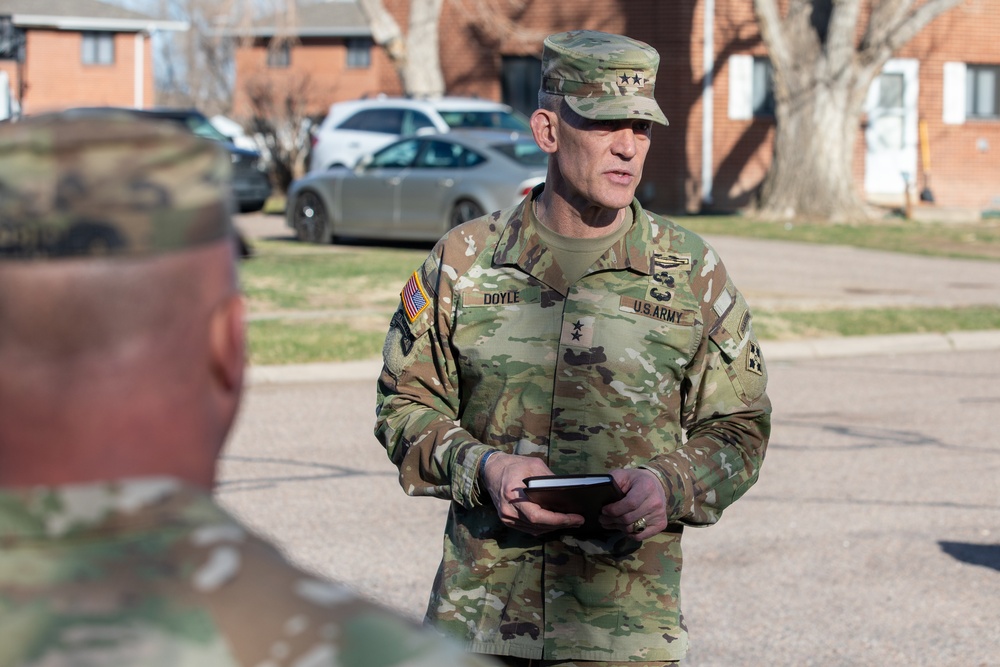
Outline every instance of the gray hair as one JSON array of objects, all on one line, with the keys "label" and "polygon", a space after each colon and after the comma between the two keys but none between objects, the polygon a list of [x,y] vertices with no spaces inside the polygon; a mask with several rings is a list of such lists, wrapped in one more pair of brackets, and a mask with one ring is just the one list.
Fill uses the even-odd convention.
[{"label": "gray hair", "polygon": [[538,95],[538,108],[546,110],[560,115],[562,105],[564,102],[564,96],[547,92],[543,90],[539,90]]}]

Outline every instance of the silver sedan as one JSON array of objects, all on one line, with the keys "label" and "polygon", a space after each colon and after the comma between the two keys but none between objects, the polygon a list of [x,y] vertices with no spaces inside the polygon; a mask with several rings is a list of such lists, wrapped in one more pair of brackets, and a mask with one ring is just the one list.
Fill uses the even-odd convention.
[{"label": "silver sedan", "polygon": [[413,241],[435,241],[451,228],[465,221],[516,203],[533,187],[544,180],[547,158],[530,136],[502,133],[470,133],[454,131],[449,133],[412,137],[400,140],[361,160],[355,168],[335,167],[294,181],[288,192],[286,222],[301,241],[329,244],[335,236]]}]

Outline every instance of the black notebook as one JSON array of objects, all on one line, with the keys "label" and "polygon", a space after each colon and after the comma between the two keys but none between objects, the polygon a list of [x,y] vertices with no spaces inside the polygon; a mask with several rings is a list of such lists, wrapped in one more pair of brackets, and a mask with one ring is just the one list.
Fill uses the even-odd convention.
[{"label": "black notebook", "polygon": [[529,499],[544,508],[555,512],[578,514],[584,516],[588,525],[596,525],[602,508],[606,505],[622,498],[624,494],[610,474],[589,474],[587,475],[557,475],[525,478],[526,494]]}]

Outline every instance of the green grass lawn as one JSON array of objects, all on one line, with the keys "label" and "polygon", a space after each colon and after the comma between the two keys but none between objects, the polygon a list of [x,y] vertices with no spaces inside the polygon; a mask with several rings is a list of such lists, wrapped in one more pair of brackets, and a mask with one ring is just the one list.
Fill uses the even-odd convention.
[{"label": "green grass lawn", "polygon": [[[253,364],[281,364],[378,358],[388,323],[398,303],[401,287],[428,254],[428,248],[396,248],[354,245],[313,246],[291,241],[254,242],[255,257],[240,264],[240,277],[248,300],[250,356]],[[961,225],[933,225],[905,222],[861,226],[839,225],[790,225],[753,221],[734,216],[697,216],[677,219],[680,224],[700,233],[734,235],[819,243],[832,243],[891,251],[1000,260],[1000,224]],[[789,340],[821,337],[963,330],[1000,329],[1000,308],[884,309],[777,312],[755,309],[754,326],[760,338],[767,340]]]},{"label": "green grass lawn", "polygon": [[974,224],[954,224],[924,223],[899,219],[891,219],[858,225],[802,222],[788,223],[765,221],[739,216],[706,216],[673,217],[678,224],[698,233],[852,246],[894,252],[962,258],[986,259],[1000,261],[1000,220],[989,220]]}]

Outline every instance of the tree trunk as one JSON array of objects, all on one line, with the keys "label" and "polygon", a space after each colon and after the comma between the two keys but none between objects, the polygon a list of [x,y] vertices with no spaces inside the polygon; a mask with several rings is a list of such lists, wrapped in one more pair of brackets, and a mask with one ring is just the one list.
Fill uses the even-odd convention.
[{"label": "tree trunk", "polygon": [[873,2],[859,42],[857,36],[863,14],[861,0],[782,0],[787,12],[782,17],[778,0],[754,0],[754,10],[772,63],[776,112],[776,129],[773,162],[761,188],[759,208],[762,215],[784,218],[805,217],[836,221],[863,220],[866,216],[864,203],[854,184],[852,168],[855,145],[868,87],[892,55],[935,18],[963,0],[884,0]]},{"label": "tree trunk", "polygon": [[404,87],[407,94],[417,97],[436,97],[444,94],[445,89],[439,56],[439,19],[443,0],[411,0],[409,29],[406,42],[408,55],[403,73]]},{"label": "tree trunk", "polygon": [[837,81],[793,94],[792,99],[776,100],[777,129],[775,139],[773,162],[761,188],[761,214],[785,220],[798,217],[843,221],[865,217],[865,206],[855,187],[852,170],[854,150],[864,97],[856,91],[862,84]]},{"label": "tree trunk", "polygon": [[443,95],[445,89],[439,56],[439,20],[443,0],[411,0],[410,11],[409,32],[405,38],[393,16],[386,9],[382,0],[360,0],[359,4],[371,27],[374,41],[385,49],[394,65],[401,80],[405,94],[416,97],[431,97]]}]

